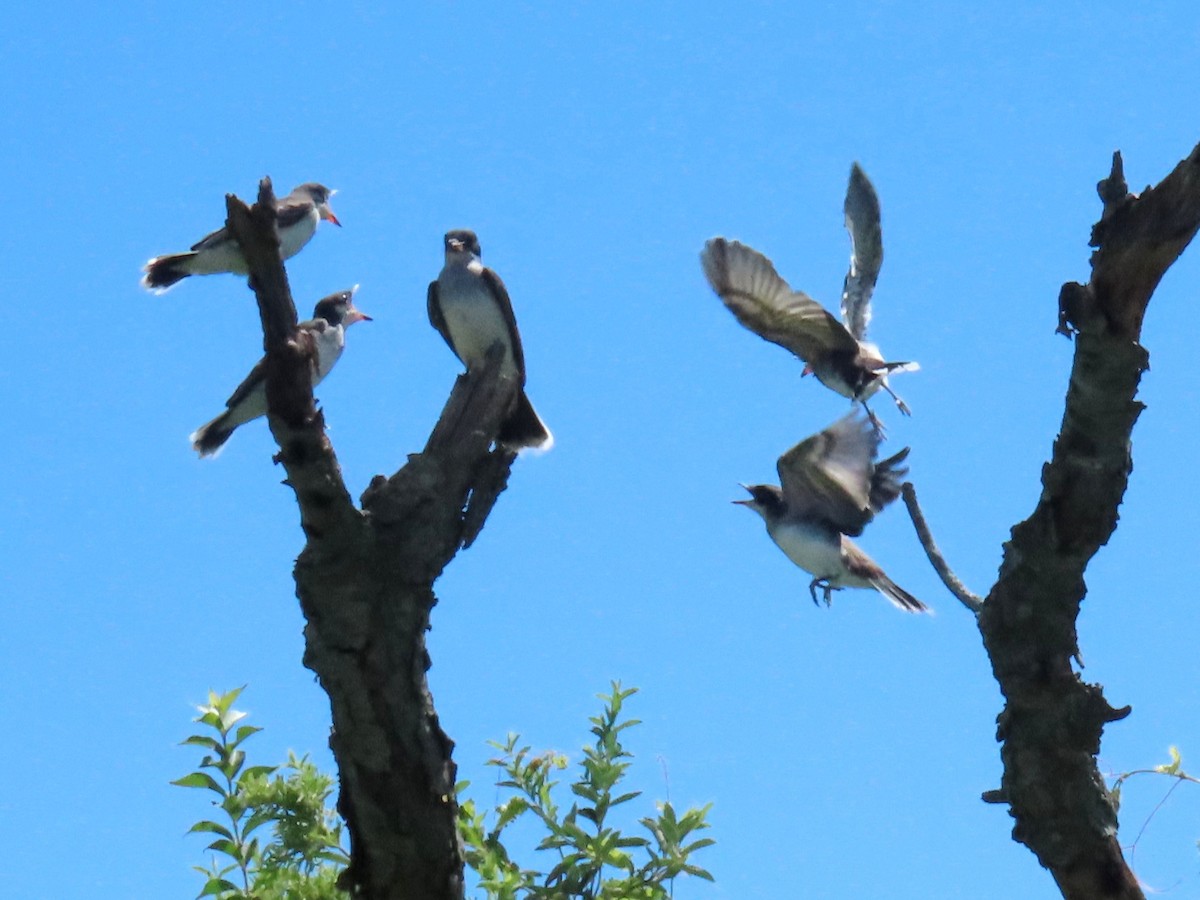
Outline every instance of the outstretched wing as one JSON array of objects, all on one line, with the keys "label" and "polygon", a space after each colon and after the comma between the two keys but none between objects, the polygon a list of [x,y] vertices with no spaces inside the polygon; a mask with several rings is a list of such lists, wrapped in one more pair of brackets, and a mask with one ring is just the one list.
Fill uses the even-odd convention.
[{"label": "outstretched wing", "polygon": [[782,346],[809,363],[836,351],[857,353],[857,342],[841,323],[818,303],[802,292],[793,290],[777,273],[769,259],[746,245],[718,237],[708,241],[701,255],[702,267],[711,286],[743,326],[767,340]]},{"label": "outstretched wing", "polygon": [[847,535],[859,535],[878,509],[874,504],[873,463],[880,437],[868,418],[852,412],[821,432],[802,441],[778,459],[777,468],[788,508],[802,515],[826,521]]},{"label": "outstretched wing", "polygon": [[883,260],[880,204],[874,187],[858,164],[853,163],[844,205],[845,224],[850,236],[852,247],[849,270],[845,278],[841,306],[842,318],[850,333],[858,340],[864,340],[871,317],[870,302]]}]

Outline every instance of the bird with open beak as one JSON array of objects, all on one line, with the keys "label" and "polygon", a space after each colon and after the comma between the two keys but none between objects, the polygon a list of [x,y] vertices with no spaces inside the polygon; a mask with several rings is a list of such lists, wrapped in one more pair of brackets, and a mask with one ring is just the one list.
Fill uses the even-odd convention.
[{"label": "bird with open beak", "polygon": [[900,480],[908,471],[901,465],[909,453],[908,447],[878,464],[874,463],[881,437],[868,419],[852,412],[821,432],[800,442],[776,461],[781,486],[762,484],[744,486],[751,498],[732,501],[753,510],[764,519],[769,536],[793,563],[814,576],[809,588],[814,603],[818,603],[817,590],[822,590],[826,605],[830,604],[832,591],[848,587],[876,589],[898,608],[908,612],[927,612],[928,607],[889,578],[883,569],[849,539],[862,533],[869,521],[900,494]]},{"label": "bird with open beak", "polygon": [[[188,252],[159,256],[151,259],[145,264],[142,286],[156,293],[162,293],[183,279],[192,275],[227,273],[246,275],[250,271],[237,241],[223,226],[197,242]],[[297,187],[284,198],[277,200],[277,223],[282,258],[286,260],[298,253],[314,235],[320,220],[327,220],[340,227],[340,223],[328,205],[335,191],[317,183],[306,183]]]},{"label": "bird with open beak", "polygon": [[[356,287],[329,295],[316,304],[313,318],[299,324],[298,329],[312,336],[315,348],[311,383],[315,388],[332,369],[342,354],[345,344],[345,329],[358,321],[371,321],[371,317],[355,307],[352,300]],[[240,425],[267,414],[266,379],[266,358],[255,366],[226,403],[227,409],[189,436],[192,447],[202,458],[215,455]]]}]

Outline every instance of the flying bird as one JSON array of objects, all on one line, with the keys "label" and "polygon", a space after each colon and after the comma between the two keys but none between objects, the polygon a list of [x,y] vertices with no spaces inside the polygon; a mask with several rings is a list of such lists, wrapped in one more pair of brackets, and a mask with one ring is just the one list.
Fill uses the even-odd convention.
[{"label": "flying bird", "polygon": [[483,363],[490,348],[497,343],[503,344],[505,353],[500,372],[518,378],[520,391],[512,411],[500,427],[497,442],[515,450],[527,448],[551,449],[553,437],[534,409],[524,390],[526,372],[521,342],[508,292],[497,273],[482,264],[480,246],[474,231],[453,229],[444,236],[445,263],[436,280],[430,283],[427,295],[427,309],[430,322],[468,370]]},{"label": "flying bird", "polygon": [[863,405],[876,428],[878,422],[866,401],[881,388],[891,395],[902,414],[911,414],[907,404],[888,386],[889,373],[914,370],[920,367],[914,362],[886,362],[878,347],[864,339],[871,316],[870,302],[883,257],[878,197],[859,165],[853,165],[845,202],[845,215],[852,246],[849,270],[844,281],[840,320],[802,291],[794,290],[779,276],[769,258],[742,243],[719,237],[708,240],[700,257],[708,282],[745,328],[787,349],[806,363],[803,374],[813,374],[830,389]]},{"label": "flying bird", "polygon": [[[346,328],[358,321],[370,321],[371,317],[357,309],[352,303],[357,286],[349,290],[338,292],[325,297],[316,304],[313,319],[300,323],[298,328],[312,335],[317,353],[313,362],[312,383],[315,388],[332,369],[343,352]],[[255,366],[226,403],[226,410],[188,436],[192,446],[202,458],[215,455],[240,425],[267,414],[265,358]]]},{"label": "flying bird", "polygon": [[[226,228],[222,227],[203,238],[187,252],[160,256],[150,259],[145,266],[141,285],[156,293],[162,293],[187,276],[223,273],[248,274],[248,268],[240,247]],[[277,222],[282,258],[286,260],[298,253],[314,235],[319,221],[325,219],[340,227],[340,223],[329,206],[329,199],[336,192],[318,183],[306,183],[297,187],[287,196],[277,201]]]},{"label": "flying bird", "polygon": [[817,590],[821,588],[826,605],[830,604],[832,591],[848,587],[876,589],[897,607],[908,612],[926,612],[929,607],[893,582],[882,569],[849,539],[860,535],[869,521],[900,494],[900,480],[908,471],[901,465],[909,453],[908,447],[878,464],[874,463],[881,437],[870,421],[852,412],[821,432],[802,441],[778,459],[777,468],[782,487],[762,484],[745,486],[751,499],[732,501],[755,511],[764,519],[769,536],[793,563],[814,576],[809,588],[814,603],[818,603]]}]

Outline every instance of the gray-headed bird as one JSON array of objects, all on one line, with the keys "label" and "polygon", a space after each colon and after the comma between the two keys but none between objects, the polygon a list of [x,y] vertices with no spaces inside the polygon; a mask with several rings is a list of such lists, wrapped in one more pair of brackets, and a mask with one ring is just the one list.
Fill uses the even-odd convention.
[{"label": "gray-headed bird", "polygon": [[514,451],[526,448],[551,449],[553,437],[534,409],[525,392],[525,365],[521,341],[508,292],[497,274],[482,264],[480,246],[475,232],[455,229],[444,236],[445,262],[436,280],[430,283],[427,295],[427,309],[429,321],[468,370],[483,363],[490,348],[498,342],[505,348],[500,373],[518,378],[520,390],[513,410],[502,424],[496,441]]},{"label": "gray-headed bird", "polygon": [[881,437],[869,420],[852,412],[821,432],[802,441],[778,459],[777,469],[782,487],[762,484],[745,486],[752,498],[732,502],[752,509],[764,519],[769,536],[793,563],[814,576],[809,588],[814,603],[818,603],[817,590],[822,589],[824,601],[829,606],[832,591],[847,587],[876,589],[901,610],[923,613],[928,607],[892,581],[880,567],[849,539],[860,535],[869,521],[900,494],[900,480],[908,471],[901,466],[909,451],[908,447],[878,464],[874,463]]},{"label": "gray-headed bird", "polygon": [[[154,257],[145,264],[142,286],[157,293],[163,293],[182,279],[194,275],[229,273],[247,275],[249,271],[240,247],[226,228],[222,227],[203,238],[187,252]],[[325,219],[340,227],[340,223],[329,207],[329,198],[336,192],[318,183],[306,183],[297,187],[287,196],[277,201],[277,223],[282,258],[286,260],[298,253],[314,235],[319,221]]]},{"label": "gray-headed bird", "polygon": [[[316,304],[313,319],[300,323],[298,328],[312,335],[317,353],[313,362],[312,383],[315,388],[331,370],[342,354],[345,342],[345,329],[359,321],[370,321],[371,317],[363,313],[353,305],[353,296],[357,287],[329,295]],[[226,403],[227,409],[188,437],[194,449],[203,457],[215,455],[239,426],[267,414],[265,357],[252,370]]]}]

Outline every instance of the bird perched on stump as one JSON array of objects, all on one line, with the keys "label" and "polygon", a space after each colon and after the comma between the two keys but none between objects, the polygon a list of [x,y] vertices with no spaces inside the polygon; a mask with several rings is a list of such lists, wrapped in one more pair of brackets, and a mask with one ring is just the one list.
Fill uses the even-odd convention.
[{"label": "bird perched on stump", "polygon": [[[192,275],[231,273],[245,275],[250,271],[236,239],[223,227],[203,238],[187,252],[160,256],[150,259],[145,266],[142,286],[157,293],[163,293],[181,280]],[[318,183],[306,183],[297,187],[284,198],[277,200],[277,224],[282,258],[286,260],[298,253],[314,235],[319,221],[325,219],[340,227],[340,223],[329,206],[329,198],[336,192]]]},{"label": "bird perched on stump", "polygon": [[496,441],[514,451],[526,448],[549,450],[553,443],[553,437],[534,409],[525,392],[525,363],[521,341],[508,292],[497,273],[482,264],[480,245],[475,232],[467,230],[452,230],[444,236],[445,263],[436,280],[428,286],[427,309],[429,321],[468,370],[483,364],[490,348],[499,342],[505,350],[500,373],[518,379],[519,391],[513,409],[500,426]]},{"label": "bird perched on stump", "polygon": [[847,587],[876,589],[900,609],[910,612],[927,612],[928,607],[889,578],[883,569],[849,539],[860,535],[869,521],[900,494],[900,479],[908,472],[901,465],[909,453],[908,447],[876,465],[875,458],[881,437],[869,420],[853,412],[822,431],[800,442],[777,460],[777,469],[781,486],[761,484],[745,486],[751,499],[732,501],[755,511],[764,519],[769,536],[793,563],[814,576],[809,588],[814,603],[818,603],[817,590],[821,588],[826,605],[830,604],[832,591]]},{"label": "bird perched on stump", "polygon": [[[346,328],[358,321],[370,321],[371,317],[357,309],[352,303],[356,288],[331,294],[316,303],[313,319],[300,323],[298,329],[312,336],[315,348],[312,375],[312,384],[315,388],[332,369],[343,352]],[[240,425],[267,414],[266,379],[266,360],[264,356],[226,402],[227,409],[189,436],[192,447],[201,457],[214,456]]]}]

